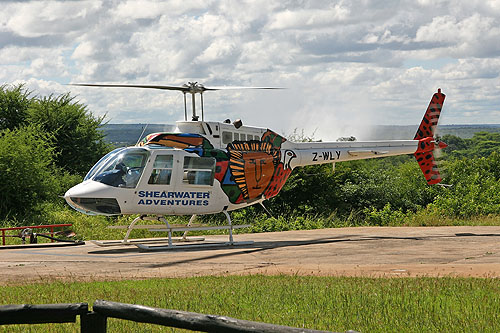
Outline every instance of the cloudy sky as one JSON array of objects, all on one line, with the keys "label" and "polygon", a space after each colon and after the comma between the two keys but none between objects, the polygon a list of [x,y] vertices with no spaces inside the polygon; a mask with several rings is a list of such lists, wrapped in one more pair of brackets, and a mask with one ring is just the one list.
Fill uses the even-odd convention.
[{"label": "cloudy sky", "polygon": [[25,83],[28,88],[41,95],[71,92],[95,114],[106,114],[110,123],[172,123],[183,118],[183,98],[181,93],[132,89],[70,87],[67,83],[183,84],[188,81],[197,81],[209,86],[274,86],[288,88],[280,91],[219,91],[205,93],[205,111],[207,120],[242,119],[244,123],[271,128],[287,135],[296,129],[323,139],[335,139],[342,135],[353,135],[362,138],[374,124],[418,124],[433,93],[440,87],[447,96],[441,124],[500,123],[500,0],[443,1],[439,0],[376,1],[188,1],[5,1],[0,3],[0,84]]}]

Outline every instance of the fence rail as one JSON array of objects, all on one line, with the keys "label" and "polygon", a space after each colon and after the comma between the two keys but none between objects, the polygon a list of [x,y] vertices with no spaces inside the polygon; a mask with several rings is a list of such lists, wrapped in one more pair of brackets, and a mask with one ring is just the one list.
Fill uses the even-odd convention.
[{"label": "fence rail", "polygon": [[93,305],[93,311],[89,311],[87,303],[50,304],[38,305],[6,305],[0,306],[0,325],[19,324],[64,323],[76,322],[76,316],[80,316],[81,333],[103,333],[107,332],[107,318],[114,318],[132,321],[205,332],[260,332],[264,333],[295,332],[311,333],[316,332],[326,332],[315,330],[298,328],[237,319],[229,317],[149,307],[140,305],[121,303],[102,300],[96,300]]},{"label": "fence rail", "polygon": [[[65,227],[72,226],[72,224],[51,224],[49,225],[40,225],[28,226],[12,227],[0,228],[0,230],[2,238],[2,245],[5,246],[6,244],[5,238],[8,237],[17,237],[21,238],[21,236],[17,235],[6,235],[5,232],[8,231],[16,230],[37,229],[50,229],[50,236],[54,238],[54,228],[60,228]],[[51,241],[54,242],[53,238]]]},{"label": "fence rail", "polygon": [[29,324],[52,323],[61,323],[76,322],[76,316],[86,314],[89,312],[87,303],[70,303],[68,304],[56,304],[34,305],[25,304],[21,305],[8,305],[0,306],[0,325],[13,324]]}]

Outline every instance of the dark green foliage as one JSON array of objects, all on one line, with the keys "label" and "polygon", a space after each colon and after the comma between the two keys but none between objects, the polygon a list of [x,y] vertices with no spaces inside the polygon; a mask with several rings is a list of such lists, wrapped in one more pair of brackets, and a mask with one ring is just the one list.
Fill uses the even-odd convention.
[{"label": "dark green foliage", "polygon": [[54,149],[51,143],[53,137],[41,131],[39,126],[26,126],[19,129],[0,131],[0,219],[9,216],[20,216],[28,214],[33,210],[43,201],[52,200],[57,188],[56,176],[53,166]]},{"label": "dark green foliage", "polygon": [[5,129],[13,130],[31,124],[38,124],[41,130],[52,136],[52,143],[56,152],[54,159],[55,165],[71,173],[83,176],[100,157],[109,151],[110,147],[104,140],[104,135],[100,128],[103,123],[104,117],[95,117],[88,111],[84,105],[76,101],[68,93],[59,96],[33,97],[31,92],[25,89],[23,85],[14,86],[10,88],[4,85],[0,87],[0,130]]},{"label": "dark green foliage", "polygon": [[411,214],[427,210],[430,215],[436,214],[452,218],[465,218],[500,214],[500,152],[496,152],[500,145],[492,142],[500,141],[500,135],[496,133],[477,133],[473,138],[464,140],[453,136],[443,137],[444,141],[457,150],[449,151],[437,160],[444,179],[443,183],[451,186],[428,186],[413,156],[406,156],[338,163],[334,174],[330,165],[316,166],[296,169],[278,196],[270,200],[269,207],[273,213],[292,221],[298,216],[329,218],[334,216],[342,220],[353,219],[366,222],[376,225],[396,224],[396,220],[402,221],[409,218]]},{"label": "dark green foliage", "polygon": [[443,214],[450,216],[463,217],[468,217],[493,214],[500,214],[500,153],[493,152],[490,156],[481,158],[463,159],[451,161],[446,164],[446,176],[445,181],[452,185],[435,198],[433,205],[436,208]]},{"label": "dark green foliage", "polygon": [[272,199],[269,206],[274,215],[285,215],[289,216],[294,215],[312,214],[315,215],[319,213],[323,214],[327,214],[331,213],[331,207],[336,207],[341,199],[339,193],[331,165],[318,165],[295,169],[283,188],[279,195]]},{"label": "dark green foliage", "polygon": [[446,156],[452,158],[461,158],[465,157],[470,158],[487,157],[494,152],[500,153],[500,133],[476,132],[472,138],[468,139],[463,139],[459,137],[451,135],[446,135],[442,137],[442,141],[448,144],[449,146],[443,150]]},{"label": "dark green foliage", "polygon": [[44,131],[52,134],[54,138],[54,145],[59,153],[55,159],[55,164],[71,173],[84,175],[99,158],[109,151],[109,147],[104,141],[104,135],[99,129],[105,117],[94,117],[91,113],[87,111],[86,106],[77,102],[68,93],[57,97],[51,96],[40,98],[32,104],[28,111],[27,120],[31,123],[40,124]]},{"label": "dark green foliage", "polygon": [[5,84],[0,87],[0,131],[6,129],[15,129],[24,124],[28,109],[31,103],[32,99],[30,96],[31,92],[27,91],[22,84],[9,89]]},{"label": "dark green foliage", "polygon": [[13,221],[27,220],[31,222],[38,219],[43,206],[48,202],[55,202],[68,188],[77,183],[93,164],[108,151],[109,147],[104,141],[104,136],[100,130],[103,118],[95,117],[87,111],[85,106],[75,101],[67,94],[56,97],[35,97],[21,85],[10,87],[3,85],[0,89],[0,219],[8,218]]},{"label": "dark green foliage", "polygon": [[364,212],[367,208],[374,209],[383,209],[389,202],[393,209],[413,212],[432,203],[436,195],[441,189],[427,185],[418,165],[412,157],[401,156],[382,159],[338,163],[334,173],[331,165],[321,165],[295,169],[279,195],[270,200],[270,210],[279,215],[293,216],[306,214],[326,217],[333,214],[345,219],[354,212],[361,218],[365,216]]}]

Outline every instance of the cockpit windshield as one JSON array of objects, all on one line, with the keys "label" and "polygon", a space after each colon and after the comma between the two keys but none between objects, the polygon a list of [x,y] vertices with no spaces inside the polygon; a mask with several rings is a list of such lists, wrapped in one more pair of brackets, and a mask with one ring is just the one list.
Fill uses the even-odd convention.
[{"label": "cockpit windshield", "polygon": [[90,179],[105,184],[116,187],[135,188],[142,174],[150,153],[146,150],[141,148],[122,148],[113,151],[101,159],[89,172],[85,179]]},{"label": "cockpit windshield", "polygon": [[121,151],[127,148],[123,147],[120,147],[120,148],[115,149],[104,156],[93,166],[87,174],[84,179],[84,181],[92,178],[106,162],[107,161],[111,158],[116,155]]}]

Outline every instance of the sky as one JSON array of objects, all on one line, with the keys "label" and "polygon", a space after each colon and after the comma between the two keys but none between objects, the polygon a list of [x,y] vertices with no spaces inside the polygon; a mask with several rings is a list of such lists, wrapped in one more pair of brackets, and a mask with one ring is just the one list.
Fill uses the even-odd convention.
[{"label": "sky", "polygon": [[418,125],[433,93],[439,88],[447,95],[440,124],[471,124],[500,123],[500,0],[460,1],[423,0],[395,1],[390,0],[360,1],[235,1],[171,1],[1,1],[0,6],[0,84],[15,85],[22,83],[37,95],[43,96],[69,93],[96,115],[105,115],[109,123],[173,123],[184,118],[183,96],[181,92],[122,88],[89,88],[69,86],[68,83],[95,83],[180,85],[193,80],[208,86],[266,86],[287,88],[282,90],[236,90],[209,92],[204,94],[206,120],[242,119],[244,124],[270,128],[285,135],[297,132],[325,140],[352,135],[363,139],[374,125]]}]

